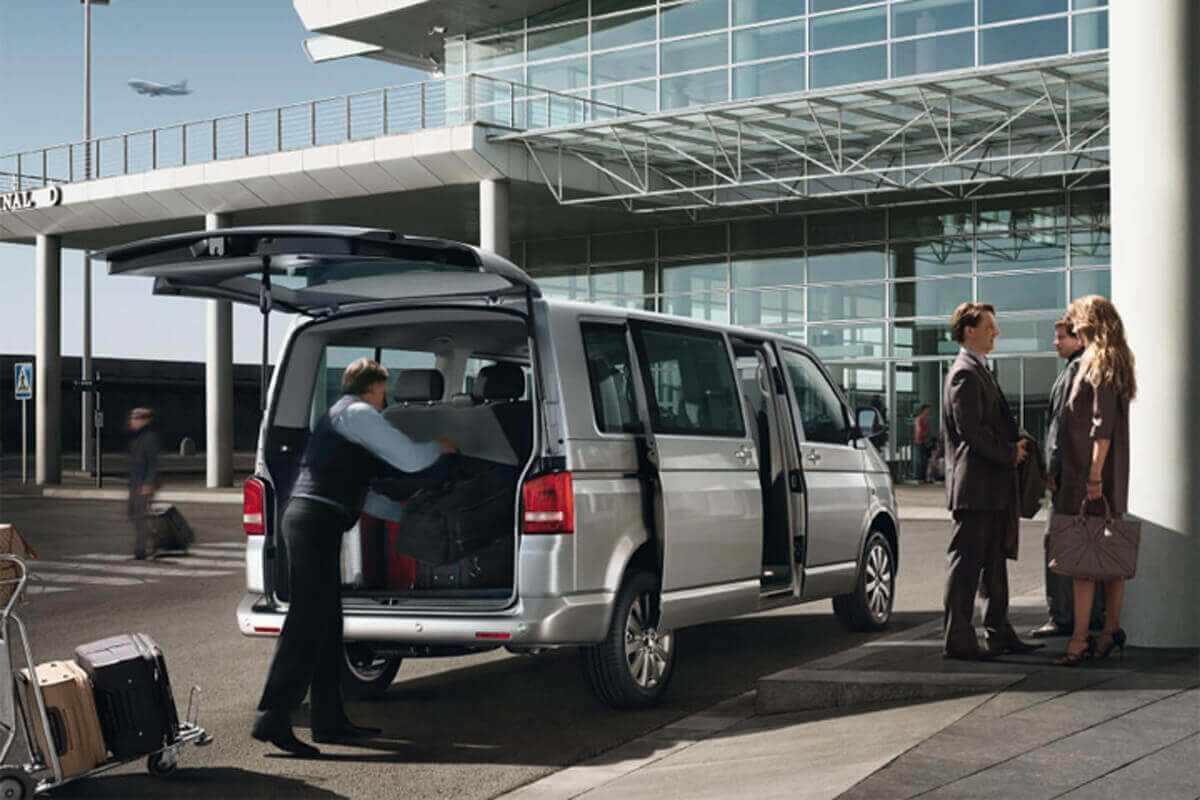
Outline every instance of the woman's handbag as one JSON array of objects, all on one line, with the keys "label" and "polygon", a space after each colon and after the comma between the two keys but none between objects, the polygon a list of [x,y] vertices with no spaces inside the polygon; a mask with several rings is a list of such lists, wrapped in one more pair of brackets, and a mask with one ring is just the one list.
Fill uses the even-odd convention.
[{"label": "woman's handbag", "polygon": [[1115,519],[1105,498],[1103,515],[1085,515],[1087,502],[1085,498],[1078,514],[1052,513],[1050,532],[1050,570],[1061,575],[1096,581],[1103,581],[1121,578],[1130,579],[1135,576],[1140,535],[1140,521]]}]

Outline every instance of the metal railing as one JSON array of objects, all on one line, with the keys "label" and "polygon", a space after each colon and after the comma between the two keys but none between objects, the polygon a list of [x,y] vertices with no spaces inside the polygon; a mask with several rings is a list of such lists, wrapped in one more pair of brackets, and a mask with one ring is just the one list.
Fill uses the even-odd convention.
[{"label": "metal railing", "polygon": [[515,130],[526,130],[630,115],[640,112],[578,96],[476,74],[424,81],[211,118],[0,156],[0,192],[26,189],[288,151],[474,122]]}]

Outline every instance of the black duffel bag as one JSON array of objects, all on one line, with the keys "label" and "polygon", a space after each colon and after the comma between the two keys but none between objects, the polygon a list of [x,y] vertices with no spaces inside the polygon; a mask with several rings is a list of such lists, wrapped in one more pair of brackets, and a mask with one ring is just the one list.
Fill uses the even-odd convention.
[{"label": "black duffel bag", "polygon": [[514,537],[504,534],[471,553],[449,563],[437,564],[418,562],[415,589],[463,589],[506,588],[510,586],[513,569]]},{"label": "black duffel bag", "polygon": [[395,550],[421,562],[440,564],[456,561],[484,547],[512,528],[515,511],[516,487],[519,467],[456,454],[448,458],[447,468],[450,478],[418,490],[408,498],[395,541]]}]

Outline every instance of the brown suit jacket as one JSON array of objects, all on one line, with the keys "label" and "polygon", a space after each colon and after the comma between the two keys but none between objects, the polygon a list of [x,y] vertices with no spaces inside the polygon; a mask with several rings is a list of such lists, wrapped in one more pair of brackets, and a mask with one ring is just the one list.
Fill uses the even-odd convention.
[{"label": "brown suit jacket", "polygon": [[942,430],[944,439],[948,504],[949,510],[1015,510],[1015,464],[1018,429],[1008,404],[991,375],[971,357],[961,351],[948,373],[943,394]]}]

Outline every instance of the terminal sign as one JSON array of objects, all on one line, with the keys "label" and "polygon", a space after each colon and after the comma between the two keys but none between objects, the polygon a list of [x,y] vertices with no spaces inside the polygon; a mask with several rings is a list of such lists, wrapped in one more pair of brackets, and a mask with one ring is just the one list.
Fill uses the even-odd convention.
[{"label": "terminal sign", "polygon": [[28,400],[33,398],[33,366],[32,362],[19,362],[14,364],[14,394],[16,400]]},{"label": "terminal sign", "polygon": [[57,206],[61,201],[62,190],[57,186],[52,186],[44,189],[32,190],[21,190],[0,194],[0,212],[7,213],[42,207]]}]

